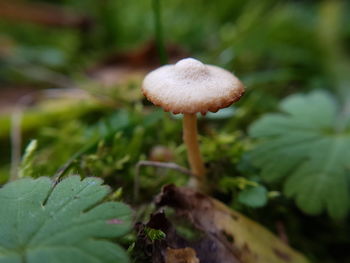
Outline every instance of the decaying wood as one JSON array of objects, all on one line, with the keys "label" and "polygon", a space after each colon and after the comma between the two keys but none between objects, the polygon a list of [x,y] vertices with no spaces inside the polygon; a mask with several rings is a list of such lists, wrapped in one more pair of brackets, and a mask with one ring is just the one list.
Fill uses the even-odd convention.
[{"label": "decaying wood", "polygon": [[[303,255],[290,247],[275,235],[265,228],[256,222],[229,208],[222,203],[210,197],[197,192],[193,189],[169,185],[164,187],[162,192],[156,199],[156,204],[159,210],[151,218],[147,226],[153,228],[161,230],[166,234],[165,239],[153,244],[152,258],[154,263],[164,263],[167,249],[181,249],[187,247],[193,248],[200,263],[307,263],[308,261]],[[190,224],[192,229],[201,233],[197,238],[190,240],[182,235],[178,230],[178,224],[179,220],[187,220]],[[173,214],[166,215],[162,210],[167,207],[173,208]]]}]

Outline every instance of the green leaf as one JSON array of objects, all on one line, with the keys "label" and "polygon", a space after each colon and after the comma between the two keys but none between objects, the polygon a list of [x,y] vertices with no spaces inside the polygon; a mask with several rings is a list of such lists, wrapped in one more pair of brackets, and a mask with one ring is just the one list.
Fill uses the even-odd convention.
[{"label": "green leaf", "polygon": [[258,187],[249,187],[241,191],[238,196],[238,201],[243,204],[254,208],[263,207],[267,202],[267,191],[265,187],[261,186],[256,186]]},{"label": "green leaf", "polygon": [[339,118],[337,103],[327,93],[318,91],[307,95],[294,95],[287,98],[280,105],[282,113],[268,114],[264,116],[250,127],[250,135],[261,140],[257,147],[252,151],[250,156],[254,164],[262,169],[262,177],[268,181],[284,181],[284,193],[289,197],[295,198],[297,205],[304,211],[311,214],[318,214],[326,210],[333,218],[340,218],[345,217],[349,209],[350,197],[349,193],[350,165],[350,138],[349,125],[340,125],[343,129],[339,129]]},{"label": "green leaf", "polygon": [[32,176],[34,172],[33,165],[33,161],[35,153],[37,149],[37,140],[32,140],[28,145],[25,150],[25,152],[20,165],[19,174],[19,178],[28,177]]},{"label": "green leaf", "polygon": [[147,236],[152,242],[158,240],[164,239],[166,236],[164,232],[163,231],[148,227],[147,226],[144,230]]},{"label": "green leaf", "polygon": [[92,263],[129,262],[125,251],[119,246],[105,239],[119,237],[129,231],[131,222],[131,211],[129,207],[121,203],[111,202],[100,203],[110,191],[107,186],[102,185],[102,180],[92,177],[86,178],[81,181],[79,176],[70,176],[54,186],[49,178],[43,177],[36,179],[26,178],[9,183],[0,189],[0,263],[40,263],[44,262],[51,263]]}]

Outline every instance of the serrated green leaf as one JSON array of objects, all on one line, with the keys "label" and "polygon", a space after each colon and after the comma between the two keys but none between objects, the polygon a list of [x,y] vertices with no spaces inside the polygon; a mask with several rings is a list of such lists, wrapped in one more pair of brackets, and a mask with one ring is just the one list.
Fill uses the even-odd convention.
[{"label": "serrated green leaf", "polygon": [[129,207],[121,203],[115,202],[107,202],[99,204],[109,192],[109,188],[103,185],[100,179],[91,177],[81,180],[79,176],[70,176],[54,186],[49,178],[42,177],[37,179],[26,178],[9,183],[0,189],[0,263],[62,263],[92,263],[129,262],[125,251],[118,245],[104,239],[118,237],[124,234],[130,229],[131,219],[131,211]]},{"label": "serrated green leaf", "polygon": [[250,128],[250,135],[261,140],[257,147],[251,152],[251,158],[253,163],[262,169],[262,177],[268,181],[284,180],[284,191],[287,196],[295,198],[297,205],[304,211],[311,214],[318,214],[326,210],[333,218],[341,218],[347,215],[350,204],[349,182],[350,172],[350,137],[349,126],[342,130],[338,129],[339,120],[337,103],[328,93],[318,91],[307,95],[294,95],[287,98],[280,105],[282,113],[267,114],[253,124]]}]

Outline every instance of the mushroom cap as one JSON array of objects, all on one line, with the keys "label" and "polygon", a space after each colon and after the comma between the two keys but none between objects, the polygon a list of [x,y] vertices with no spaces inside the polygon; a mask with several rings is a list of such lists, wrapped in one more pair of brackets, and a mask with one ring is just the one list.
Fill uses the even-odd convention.
[{"label": "mushroom cap", "polygon": [[193,114],[199,112],[205,115],[208,111],[217,112],[219,109],[227,107],[240,99],[244,92],[244,88],[242,84],[233,74],[226,70],[216,66],[210,65],[206,65],[195,59],[191,58],[187,58],[179,61],[174,65],[165,65],[149,73],[145,78],[142,85],[142,92],[152,103],[161,107],[166,111],[174,112],[174,114],[183,113]]}]

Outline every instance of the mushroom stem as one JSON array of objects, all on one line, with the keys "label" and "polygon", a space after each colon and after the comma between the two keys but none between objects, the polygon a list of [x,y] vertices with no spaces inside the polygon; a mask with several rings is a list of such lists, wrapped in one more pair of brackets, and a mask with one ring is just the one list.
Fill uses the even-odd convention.
[{"label": "mushroom stem", "polygon": [[197,133],[197,119],[196,114],[186,114],[185,112],[183,120],[183,139],[186,145],[188,157],[192,173],[195,175],[195,186],[203,189],[205,180],[205,169],[203,161],[200,153]]}]

